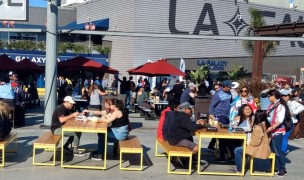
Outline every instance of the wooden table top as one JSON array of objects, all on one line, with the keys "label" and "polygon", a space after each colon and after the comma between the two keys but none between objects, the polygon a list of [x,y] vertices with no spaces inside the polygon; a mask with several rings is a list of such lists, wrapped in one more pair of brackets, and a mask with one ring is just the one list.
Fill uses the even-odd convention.
[{"label": "wooden table top", "polygon": [[63,125],[62,128],[65,129],[80,129],[97,130],[106,130],[108,125],[107,123],[103,122],[99,122],[85,121],[81,121],[73,119],[74,120],[70,120]]},{"label": "wooden table top", "polygon": [[220,123],[216,124],[218,125],[211,124],[211,127],[215,127],[219,130],[215,132],[213,132],[207,131],[206,128],[203,128],[196,131],[196,134],[199,135],[205,135],[209,134],[207,135],[223,136],[237,137],[242,136],[246,137],[246,133],[243,132],[239,133],[235,133],[229,132],[227,128],[222,128],[220,127]]}]

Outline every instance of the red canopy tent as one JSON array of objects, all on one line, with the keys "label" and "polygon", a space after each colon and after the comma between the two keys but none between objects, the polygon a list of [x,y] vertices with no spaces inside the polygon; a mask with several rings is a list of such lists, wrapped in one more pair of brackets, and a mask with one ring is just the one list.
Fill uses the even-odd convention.
[{"label": "red canopy tent", "polygon": [[5,54],[4,54],[0,56],[0,70],[7,70],[7,71],[11,70],[15,70],[18,65],[17,62],[10,58]]},{"label": "red canopy tent", "polygon": [[44,70],[44,68],[39,66],[34,63],[29,59],[23,59],[23,60],[17,63],[18,65],[16,69],[15,67],[15,70],[23,72],[35,72],[33,73],[37,72],[37,73],[45,71]]},{"label": "red canopy tent", "polygon": [[105,73],[110,73],[114,74],[119,72],[117,70],[112,68],[89,59],[81,56],[79,56],[68,60],[59,62],[58,65],[58,69],[61,71],[69,71],[78,70],[93,71],[97,71]]},{"label": "red canopy tent", "polygon": [[165,59],[161,59],[155,62],[147,63],[145,64],[129,70],[127,71],[131,74],[134,74],[150,76],[168,76],[172,75],[185,76],[186,74],[169,63]]}]

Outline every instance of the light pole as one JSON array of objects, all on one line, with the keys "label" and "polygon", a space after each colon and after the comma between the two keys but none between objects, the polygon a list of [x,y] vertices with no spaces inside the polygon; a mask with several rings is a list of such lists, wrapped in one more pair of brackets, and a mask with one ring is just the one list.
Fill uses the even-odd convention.
[{"label": "light pole", "polygon": [[[86,18],[90,21],[86,23],[85,24],[85,30],[95,30],[96,28],[94,23],[92,23],[90,18]],[[89,45],[88,50],[89,48],[89,53],[91,53],[91,34],[89,34]]]},{"label": "light pole", "polygon": [[[13,27],[15,27],[15,22],[13,21],[4,21],[2,22],[3,26],[4,26],[8,28]],[[7,41],[9,41],[6,43],[10,44],[10,34],[8,30],[8,37],[7,35],[8,39]]]}]

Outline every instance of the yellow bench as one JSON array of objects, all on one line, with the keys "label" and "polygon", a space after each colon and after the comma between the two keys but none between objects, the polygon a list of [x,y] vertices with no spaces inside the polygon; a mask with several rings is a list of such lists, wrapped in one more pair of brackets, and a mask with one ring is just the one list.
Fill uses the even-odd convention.
[{"label": "yellow bench", "polygon": [[[168,156],[167,169],[167,173],[170,174],[191,174],[192,170],[192,151],[185,147],[173,146],[168,143],[168,142],[158,138],[156,138],[156,143],[155,156],[159,157],[166,156],[163,154],[159,154],[158,151],[158,144],[164,149]],[[171,161],[171,157],[188,157],[189,159],[189,166],[188,171],[184,172],[182,172],[172,171],[170,166],[171,164],[170,159]]]},{"label": "yellow bench", "polygon": [[[17,152],[17,133],[15,132],[13,132],[11,133],[4,138],[4,141],[1,141],[0,144],[0,149],[2,153],[2,163],[0,165],[2,167],[4,167],[5,161],[5,152]],[[8,145],[13,142],[13,140],[15,144],[15,148],[12,150],[5,150]]]},{"label": "yellow bench", "polygon": [[[120,169],[123,170],[142,170],[143,168],[143,148],[138,139],[135,135],[134,137],[130,137],[126,140],[122,141],[119,141],[120,157]],[[122,156],[124,153],[135,154],[140,154],[140,166],[137,168],[132,168],[122,167]]]},{"label": "yellow bench", "polygon": [[275,153],[270,153],[269,157],[267,158],[272,160],[271,165],[272,163],[271,172],[269,173],[254,173],[253,166],[253,162],[254,158],[252,157],[251,156],[250,163],[250,175],[253,176],[274,176],[274,172],[275,160]]},{"label": "yellow bench", "polygon": [[[55,166],[56,153],[56,149],[59,142],[61,138],[61,136],[59,135],[55,135],[51,133],[53,132],[46,132],[40,136],[33,144],[33,165],[40,165],[51,166]],[[36,155],[36,149],[41,149],[53,151],[53,162],[51,163],[40,163],[35,161]]]}]

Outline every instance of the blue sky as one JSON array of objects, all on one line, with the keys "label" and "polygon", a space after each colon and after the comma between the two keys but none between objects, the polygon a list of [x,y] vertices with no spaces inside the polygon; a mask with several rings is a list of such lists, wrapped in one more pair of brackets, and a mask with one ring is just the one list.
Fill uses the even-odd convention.
[{"label": "blue sky", "polygon": [[46,7],[47,5],[47,1],[45,0],[29,0],[29,4],[30,6],[41,7]]}]

